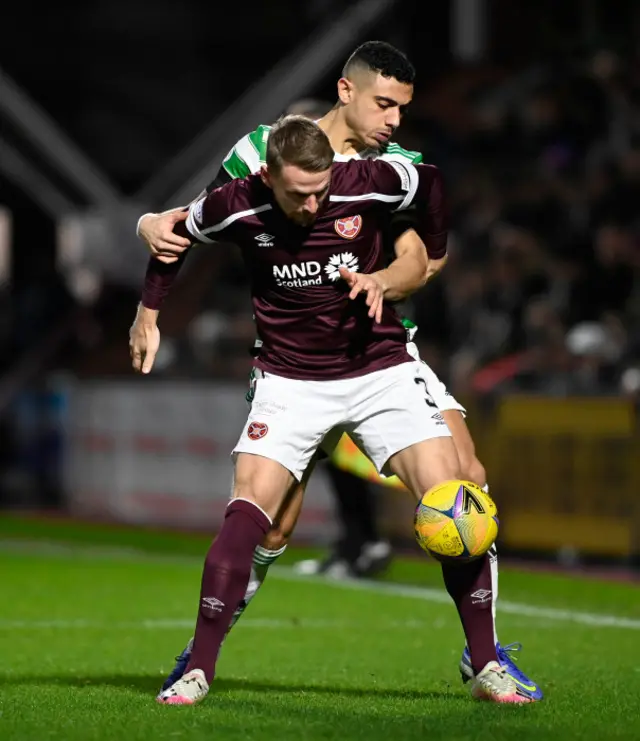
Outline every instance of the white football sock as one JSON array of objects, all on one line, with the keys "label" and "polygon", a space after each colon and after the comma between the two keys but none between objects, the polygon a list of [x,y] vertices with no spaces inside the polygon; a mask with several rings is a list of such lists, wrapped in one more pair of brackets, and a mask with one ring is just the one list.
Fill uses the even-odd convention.
[{"label": "white football sock", "polygon": [[283,554],[286,549],[286,545],[279,549],[274,551],[265,548],[259,545],[255,549],[249,582],[248,582],[245,594],[234,614],[230,625],[229,630],[233,627],[257,592],[264,582],[270,566]]}]

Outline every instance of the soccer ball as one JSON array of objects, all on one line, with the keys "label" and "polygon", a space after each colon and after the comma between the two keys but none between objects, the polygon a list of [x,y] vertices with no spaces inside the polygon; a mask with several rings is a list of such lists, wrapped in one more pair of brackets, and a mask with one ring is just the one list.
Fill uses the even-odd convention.
[{"label": "soccer ball", "polygon": [[416,539],[422,548],[440,561],[468,562],[483,556],[494,542],[498,532],[497,508],[490,496],[482,489],[471,481],[451,480],[435,486],[424,494],[416,509],[414,524]]}]

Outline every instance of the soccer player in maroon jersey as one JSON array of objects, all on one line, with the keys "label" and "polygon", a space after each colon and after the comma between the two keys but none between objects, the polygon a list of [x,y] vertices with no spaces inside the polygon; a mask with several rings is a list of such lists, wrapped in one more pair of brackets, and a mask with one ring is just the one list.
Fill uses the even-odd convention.
[{"label": "soccer player in maroon jersey", "polygon": [[[223,525],[206,558],[193,649],[185,675],[157,697],[161,703],[190,704],[204,698],[213,677],[218,651],[249,580],[254,549],[262,540],[290,491],[306,476],[318,447],[330,448],[345,430],[362,448],[381,472],[394,472],[416,496],[444,480],[460,478],[459,462],[449,431],[440,414],[431,414],[418,379],[417,362],[407,353],[405,329],[390,302],[404,297],[420,286],[428,258],[424,248],[405,252],[385,268],[381,229],[387,213],[417,205],[417,227],[431,257],[442,257],[446,251],[446,216],[437,167],[378,161],[353,161],[331,165],[334,153],[328,138],[315,123],[300,117],[287,117],[270,132],[266,166],[259,174],[224,185],[190,207],[185,233],[197,242],[229,241],[240,245],[251,280],[254,312],[262,347],[255,363],[258,379],[249,417],[236,448],[234,491]],[[475,697],[509,703],[528,702],[497,657],[490,609],[475,616],[476,625],[467,624],[464,604],[457,603],[468,640],[473,667],[472,692]],[[153,259],[148,269],[142,303],[131,331],[131,349],[135,369],[149,372],[158,346],[157,312],[180,263],[167,266]],[[465,566],[466,594],[477,576],[478,567]]]},{"label": "soccer player in maroon jersey", "polygon": [[[411,101],[415,69],[401,52],[385,42],[369,41],[357,48],[348,58],[337,84],[338,100],[332,110],[317,122],[330,139],[337,160],[391,158],[415,164],[422,161],[419,153],[406,151],[389,141],[381,144],[380,139],[395,130],[402,122],[402,112]],[[443,576],[446,588],[462,616],[466,635],[484,620],[474,618],[490,611],[493,619],[496,648],[499,660],[522,691],[535,700],[543,698],[540,689],[512,660],[511,651],[519,649],[520,644],[500,645],[495,626],[495,614],[498,591],[498,561],[495,545],[481,562],[474,581],[456,567],[443,566]],[[475,454],[474,444],[465,421],[465,411],[425,362],[420,368],[428,397],[444,418],[452,434],[460,462],[462,476],[486,488],[485,470]],[[284,551],[302,505],[305,480],[289,498],[261,544],[256,548],[251,576],[243,599],[237,609],[232,625],[240,617],[263,583],[270,567]],[[241,176],[259,172],[266,156],[268,126],[259,126],[255,131],[244,137],[233,147],[207,191]],[[172,232],[174,224],[187,216],[177,211],[154,215],[148,214],[139,219],[140,235],[160,261],[172,262],[191,241]],[[408,212],[403,211],[390,221],[394,239],[393,250],[397,256],[420,245],[424,251],[424,245],[406,217]],[[166,688],[182,675],[190,657],[192,640],[176,659],[175,666],[165,683]],[[464,682],[475,676],[467,645],[463,651],[459,666]],[[430,260],[424,280],[441,268],[445,260]],[[409,341],[416,330],[414,324],[404,321]],[[419,359],[416,345],[410,340],[407,347],[412,356]]]}]

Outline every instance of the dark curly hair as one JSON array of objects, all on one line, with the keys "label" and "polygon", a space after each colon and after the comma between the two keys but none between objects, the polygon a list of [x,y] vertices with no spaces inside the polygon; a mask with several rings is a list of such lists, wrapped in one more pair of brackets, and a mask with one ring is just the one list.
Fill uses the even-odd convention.
[{"label": "dark curly hair", "polygon": [[361,45],[351,54],[344,67],[342,73],[344,77],[348,77],[356,71],[362,69],[378,73],[387,78],[394,78],[399,82],[413,85],[415,78],[415,69],[405,54],[387,42],[379,41],[368,41]]}]

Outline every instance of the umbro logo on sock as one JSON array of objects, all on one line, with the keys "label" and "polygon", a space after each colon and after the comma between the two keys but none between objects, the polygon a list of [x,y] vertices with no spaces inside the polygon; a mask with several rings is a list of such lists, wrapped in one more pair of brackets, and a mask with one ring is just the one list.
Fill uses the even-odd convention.
[{"label": "umbro logo on sock", "polygon": [[221,613],[225,605],[222,601],[214,597],[202,597],[202,609],[207,613]]},{"label": "umbro logo on sock", "polygon": [[472,604],[482,604],[487,602],[491,600],[492,596],[492,590],[480,589],[471,594],[470,596],[472,599]]}]

